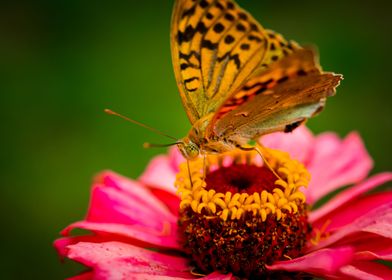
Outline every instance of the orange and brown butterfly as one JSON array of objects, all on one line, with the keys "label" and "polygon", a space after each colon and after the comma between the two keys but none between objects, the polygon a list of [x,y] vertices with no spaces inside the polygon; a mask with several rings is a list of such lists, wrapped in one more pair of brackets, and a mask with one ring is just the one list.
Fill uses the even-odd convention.
[{"label": "orange and brown butterfly", "polygon": [[285,40],[280,34],[265,29],[248,13],[231,0],[175,0],[171,28],[171,49],[175,75],[183,104],[192,126],[187,136],[178,141],[178,148],[187,159],[194,159],[201,153],[221,153],[247,144],[250,140],[255,139],[262,135],[277,131],[291,131],[309,118],[320,112],[324,107],[326,98],[334,94],[342,76],[322,71],[315,54],[311,49],[303,48],[294,42]]}]

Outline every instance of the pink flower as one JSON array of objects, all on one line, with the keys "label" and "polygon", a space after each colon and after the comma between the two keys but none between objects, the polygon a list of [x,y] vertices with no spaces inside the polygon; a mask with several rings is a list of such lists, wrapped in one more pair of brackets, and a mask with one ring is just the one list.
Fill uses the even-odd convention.
[{"label": "pink flower", "polygon": [[[388,190],[373,192],[375,188],[392,180],[392,173],[385,172],[366,178],[372,166],[372,161],[365,149],[359,135],[352,133],[342,140],[332,133],[325,133],[315,137],[305,127],[300,127],[291,134],[276,133],[263,137],[262,141],[265,146],[289,152],[291,156],[304,164],[312,176],[309,187],[303,190],[308,204],[312,205],[328,194],[349,185],[320,207],[306,214],[307,220],[312,227],[311,237],[298,256],[291,259],[266,262],[265,270],[276,278],[283,274],[299,277],[304,275],[337,279],[392,279],[392,270],[376,260],[392,261],[392,191]],[[193,278],[212,279],[236,279],[231,273],[223,274],[216,272],[200,277],[190,265],[188,256],[183,253],[183,237],[179,232],[178,214],[180,201],[174,186],[179,164],[183,161],[176,149],[171,149],[169,155],[160,155],[153,159],[142,176],[137,180],[128,179],[110,171],[103,172],[94,181],[89,209],[85,220],[70,225],[61,232],[64,237],[55,241],[55,246],[60,255],[81,263],[90,268],[89,271],[71,279],[189,279]],[[76,228],[84,229],[90,231],[91,235],[72,236],[71,231]]]}]

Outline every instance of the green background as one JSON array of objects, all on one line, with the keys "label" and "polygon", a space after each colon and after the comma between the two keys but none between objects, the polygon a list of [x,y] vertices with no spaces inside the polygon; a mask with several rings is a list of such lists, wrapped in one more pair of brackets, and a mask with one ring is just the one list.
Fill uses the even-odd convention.
[{"label": "green background", "polygon": [[[74,274],[81,268],[71,264],[61,265],[51,244],[60,230],[73,221],[82,219],[88,204],[91,179],[98,171],[112,169],[127,176],[138,177],[152,156],[165,150],[146,150],[142,148],[142,142],[165,143],[167,139],[103,113],[104,108],[111,108],[178,137],[184,136],[190,127],[181,105],[171,65],[169,31],[172,1],[49,1],[19,2],[1,3],[0,16],[0,80],[1,158],[0,215],[2,227],[1,238],[0,270],[2,279],[61,279]],[[300,43],[317,45],[321,56],[321,63],[324,69],[344,74],[345,78],[335,97],[329,99],[326,110],[318,117],[309,121],[309,126],[316,132],[332,130],[343,136],[353,130],[359,131],[375,161],[374,172],[391,170],[391,111],[392,19],[389,6],[381,1],[254,1],[244,0],[239,3],[252,13],[265,27],[273,29]]]}]

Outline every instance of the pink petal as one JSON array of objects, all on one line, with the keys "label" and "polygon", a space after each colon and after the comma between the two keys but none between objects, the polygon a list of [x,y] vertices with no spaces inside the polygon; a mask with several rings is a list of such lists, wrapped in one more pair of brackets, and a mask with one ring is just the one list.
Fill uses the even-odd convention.
[{"label": "pink petal", "polygon": [[173,147],[169,149],[169,157],[171,164],[172,168],[174,169],[176,173],[179,171],[179,165],[183,162],[185,161],[184,157],[182,156],[177,147]]},{"label": "pink petal", "polygon": [[270,270],[298,271],[305,272],[321,276],[334,275],[339,269],[341,267],[351,262],[354,252],[353,248],[348,246],[343,247],[322,249],[292,260],[278,262],[266,267]]},{"label": "pink petal", "polygon": [[165,204],[168,208],[174,215],[178,215],[180,202],[180,198],[177,195],[167,192],[164,190],[157,188],[150,188],[151,192],[160,200],[165,203]]},{"label": "pink petal", "polygon": [[261,138],[261,143],[267,147],[284,151],[288,152],[294,158],[305,164],[311,154],[313,149],[314,137],[311,132],[305,125],[299,127],[292,132],[288,133],[279,132],[266,135]]},{"label": "pink petal", "polygon": [[87,221],[94,222],[110,223],[129,224],[129,225],[136,224],[160,231],[167,223],[171,224],[176,223],[177,217],[171,213],[164,203],[155,197],[147,188],[135,181],[130,180],[120,176],[112,172],[105,172],[100,177],[101,184],[96,184],[93,188],[91,201],[87,217]]},{"label": "pink petal", "polygon": [[359,240],[353,244],[356,250],[355,257],[356,260],[381,260],[392,261],[392,240],[390,239],[378,236],[373,236],[367,239]]},{"label": "pink petal", "polygon": [[69,258],[79,262],[93,269],[94,279],[165,279],[163,276],[167,279],[190,279],[194,277],[190,272],[187,259],[180,257],[166,255],[131,245],[119,242],[91,243],[85,242],[81,242],[74,245],[69,245]]},{"label": "pink petal", "polygon": [[309,221],[313,223],[316,221],[321,219],[333,211],[343,206],[348,204],[348,202],[356,198],[362,194],[379,186],[391,180],[392,180],[392,173],[381,173],[370,178],[360,184],[356,186],[351,187],[344,191],[343,191],[337,195],[328,202],[318,209],[310,213],[309,217]]},{"label": "pink petal", "polygon": [[329,133],[325,133],[317,137],[314,146],[314,152],[310,161],[307,165],[308,169],[312,176],[312,179],[306,192],[307,202],[312,204],[325,195],[341,187],[361,181],[366,177],[373,165],[372,160],[368,154],[360,137],[357,133],[350,133],[342,142],[335,134]]},{"label": "pink petal", "polygon": [[69,278],[66,279],[68,280],[88,280],[93,279],[93,274],[90,270],[89,272],[86,272],[76,276]]},{"label": "pink petal", "polygon": [[112,241],[101,236],[87,235],[83,236],[67,237],[56,239],[53,244],[58,253],[60,257],[67,257],[69,251],[68,246],[71,245],[81,242],[95,242],[93,243],[99,242]]},{"label": "pink petal", "polygon": [[160,188],[171,193],[175,193],[176,189],[174,185],[176,177],[176,169],[174,169],[171,160],[168,156],[164,155],[160,155],[152,159],[143,174],[139,177],[139,181],[146,185],[155,187],[156,188]]},{"label": "pink petal", "polygon": [[[62,235],[68,236],[72,230],[76,228],[88,230],[93,232],[100,236],[104,236],[113,240],[118,239],[120,235],[127,243],[137,244],[146,247],[153,245],[155,247],[161,247],[181,250],[181,246],[178,244],[177,235],[177,224],[167,224],[160,232],[152,228],[139,226],[140,225],[130,225],[110,223],[97,223],[85,221],[81,221],[70,225],[62,231]],[[148,243],[143,245],[141,242]]]},{"label": "pink petal", "polygon": [[230,273],[225,275],[217,272],[214,272],[204,277],[197,279],[210,280],[232,280],[239,279],[235,277]]},{"label": "pink petal", "polygon": [[328,225],[325,229],[325,231],[336,231],[341,227],[346,225],[359,218],[360,216],[365,215],[372,210],[382,205],[392,201],[392,191],[387,192],[383,192],[365,196],[361,198],[355,199],[346,204],[343,205],[317,221],[312,223],[314,228],[322,228],[324,224],[328,221]]},{"label": "pink petal", "polygon": [[392,270],[386,266],[378,263],[372,262],[354,262],[356,263],[345,266],[340,269],[340,272],[347,277],[351,277],[355,279],[377,280],[388,279],[392,279]]},{"label": "pink petal", "polygon": [[315,250],[329,246],[338,242],[346,243],[355,239],[351,236],[356,235],[357,239],[362,237],[364,238],[368,238],[369,234],[377,235],[385,238],[392,239],[392,201],[389,202],[374,209],[367,214],[362,216],[355,220],[351,223],[341,228],[326,239],[322,241],[317,245],[308,250]]}]

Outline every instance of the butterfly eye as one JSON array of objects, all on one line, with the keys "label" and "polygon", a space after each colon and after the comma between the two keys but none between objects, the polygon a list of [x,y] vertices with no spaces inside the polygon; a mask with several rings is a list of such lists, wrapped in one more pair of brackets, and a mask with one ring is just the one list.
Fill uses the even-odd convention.
[{"label": "butterfly eye", "polygon": [[181,142],[177,145],[181,153],[186,159],[191,160],[195,159],[199,154],[200,153],[199,148],[197,145],[192,142]]},{"label": "butterfly eye", "polygon": [[199,149],[195,144],[191,142],[186,145],[185,146],[186,158],[189,159],[195,159],[199,154]]}]

